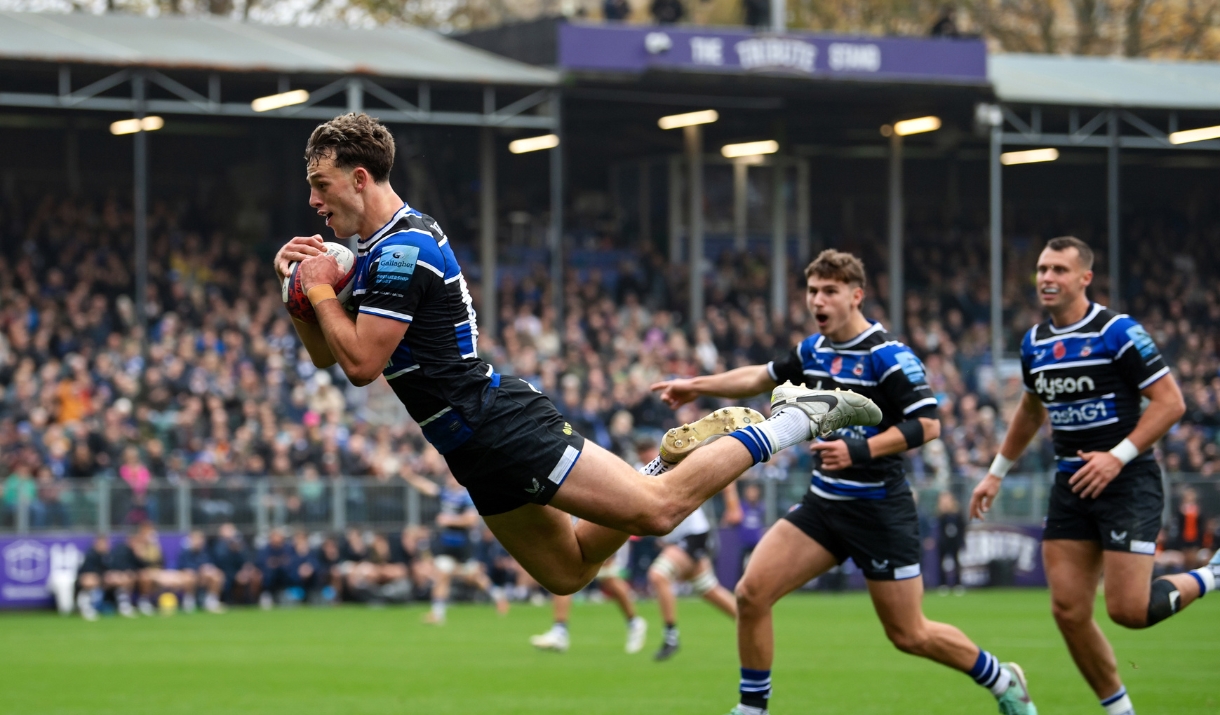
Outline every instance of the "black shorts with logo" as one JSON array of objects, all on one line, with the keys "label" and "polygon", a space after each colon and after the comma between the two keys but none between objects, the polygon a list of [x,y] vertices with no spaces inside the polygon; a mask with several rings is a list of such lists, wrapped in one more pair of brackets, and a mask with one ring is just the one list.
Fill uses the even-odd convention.
[{"label": "black shorts with logo", "polygon": [[444,455],[450,469],[457,481],[467,488],[478,512],[484,516],[505,513],[528,503],[547,504],[573,468],[584,446],[584,438],[568,424],[549,399],[522,379],[504,375],[480,425],[460,447]]},{"label": "black shorts with logo", "polygon": [[1095,498],[1083,498],[1072,492],[1068,482],[1072,473],[1057,472],[1051,492],[1042,540],[1084,540],[1100,542],[1105,550],[1155,555],[1156,541],[1161,526],[1164,501],[1161,469],[1155,460],[1144,460],[1126,465],[1116,478]]},{"label": "black shorts with logo", "polygon": [[828,500],[808,491],[800,504],[783,517],[830,552],[840,564],[850,556],[869,581],[903,580],[919,576],[922,551],[919,536],[918,514],[911,492],[905,485],[902,490],[889,494],[883,499]]},{"label": "black shorts with logo", "polygon": [[709,539],[709,532],[697,534],[691,534],[684,537],[675,544],[683,549],[692,560],[696,562],[709,555],[708,541]]}]

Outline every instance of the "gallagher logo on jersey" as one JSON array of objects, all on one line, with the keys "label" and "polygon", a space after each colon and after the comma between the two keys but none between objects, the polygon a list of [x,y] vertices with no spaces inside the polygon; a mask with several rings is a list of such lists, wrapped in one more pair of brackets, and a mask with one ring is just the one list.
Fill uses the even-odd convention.
[{"label": "gallagher logo on jersey", "polygon": [[1062,341],[1054,343],[1052,353],[1055,359],[1063,359],[1066,355],[1066,347]]}]

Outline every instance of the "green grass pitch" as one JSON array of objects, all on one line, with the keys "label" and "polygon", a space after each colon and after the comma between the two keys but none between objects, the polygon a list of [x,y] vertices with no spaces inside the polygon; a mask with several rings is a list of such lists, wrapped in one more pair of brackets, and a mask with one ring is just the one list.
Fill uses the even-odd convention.
[{"label": "green grass pitch", "polygon": [[[656,664],[650,658],[661,637],[655,603],[640,604],[651,626],[648,649],[634,657],[623,654],[624,623],[610,604],[576,604],[571,621],[572,649],[566,654],[534,652],[526,638],[547,628],[551,609],[518,605],[504,618],[486,606],[455,606],[442,629],[421,624],[422,607],[238,610],[223,616],[196,615],[88,622],[46,614],[0,615],[0,714],[176,715],[182,713],[349,715],[481,713],[575,713],[581,715],[655,713],[722,715],[736,702],[737,667],[733,623],[701,602],[684,599],[679,607],[683,649],[671,662]],[[992,697],[959,673],[897,652],[887,643],[864,594],[791,596],[776,609],[777,650],[772,711],[775,715],[906,713],[966,714],[995,712]],[[1003,660],[1015,660],[1025,667],[1034,697],[1043,715],[1096,715],[1102,712],[1074,668],[1050,618],[1046,591],[973,592],[963,597],[927,595],[928,617],[953,623]],[[1132,633],[1102,621],[1117,650],[1122,675],[1141,715],[1220,712],[1220,616],[1212,597],[1152,630]]]}]

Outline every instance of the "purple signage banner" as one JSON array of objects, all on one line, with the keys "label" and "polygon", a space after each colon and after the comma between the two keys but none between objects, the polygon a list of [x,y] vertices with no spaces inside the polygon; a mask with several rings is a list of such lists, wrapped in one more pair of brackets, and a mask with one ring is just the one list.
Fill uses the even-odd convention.
[{"label": "purple signage banner", "polygon": [[[55,605],[50,586],[55,579],[74,578],[78,568],[93,541],[93,535],[64,535],[0,536],[0,609],[24,609],[50,608]],[[158,534],[165,563],[172,566],[181,550],[184,538],[183,534]],[[116,535],[111,538],[112,547],[126,537]]]},{"label": "purple signage banner", "polygon": [[759,73],[818,78],[982,84],[987,82],[987,57],[985,43],[980,40],[839,36],[792,33],[780,35],[756,33],[741,29],[658,26],[647,27],[566,23],[559,26],[558,64],[562,69],[640,73],[651,69],[721,73]]}]

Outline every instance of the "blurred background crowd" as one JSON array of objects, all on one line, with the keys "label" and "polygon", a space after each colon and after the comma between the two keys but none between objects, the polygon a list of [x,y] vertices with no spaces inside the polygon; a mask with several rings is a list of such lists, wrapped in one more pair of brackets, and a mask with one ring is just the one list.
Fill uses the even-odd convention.
[{"label": "blurred background crowd", "polygon": [[[338,371],[313,368],[284,311],[269,260],[276,247],[233,241],[194,206],[157,203],[150,214],[149,334],[135,328],[130,210],[116,198],[86,200],[49,196],[0,205],[0,476],[4,477],[0,528],[13,528],[19,503],[28,503],[31,526],[44,529],[97,522],[77,519],[70,501],[74,480],[101,478],[115,484],[123,524],[163,521],[171,499],[158,497],[158,485],[189,484],[211,498],[196,501],[212,528],[234,517],[226,492],[293,476],[292,486],[278,488],[285,523],[327,522],[334,504],[327,487],[335,476],[358,477],[371,489],[344,497],[348,523],[361,523],[361,509],[375,509],[376,485],[439,484],[448,471],[384,381],[353,389]],[[555,319],[544,264],[508,266],[499,285],[499,334],[481,333],[478,352],[502,372],[521,376],[552,397],[571,423],[588,438],[632,460],[634,443],[716,405],[705,401],[674,414],[649,392],[659,379],[713,372],[779,358],[815,329],[804,307],[800,266],[793,266],[788,311],[774,316],[768,308],[769,257],[759,251],[714,253],[706,275],[707,321],[687,330],[685,268],[669,266],[659,251],[618,247],[597,263],[568,267],[563,321]],[[985,242],[975,237],[913,226],[908,236],[905,338],[923,360],[941,408],[942,438],[908,455],[914,485],[964,494],[990,463],[1005,429],[1004,420],[1022,389],[1015,360],[995,360],[989,351]],[[1220,522],[1205,513],[1217,497],[1214,480],[1220,465],[1220,371],[1215,344],[1220,333],[1220,285],[1212,280],[1220,227],[1198,225],[1166,215],[1128,223],[1131,261],[1124,305],[1154,336],[1182,384],[1189,412],[1161,446],[1166,471],[1193,475],[1190,493],[1176,489],[1166,539],[1186,548],[1210,547]],[[1047,235],[1033,231],[1008,247],[1004,308],[1010,350],[1041,316],[1034,301],[1031,266]],[[871,270],[866,315],[884,322],[888,286],[883,243],[870,235],[847,237],[837,247],[858,252]],[[785,478],[796,498],[804,489],[809,455],[793,449],[750,479]],[[1044,475],[1053,457],[1044,434],[1015,470]],[[454,237],[479,305],[476,262],[469,243]],[[573,236],[573,245],[599,246],[599,236]],[[1104,280],[1093,295],[1105,301]],[[404,513],[401,499],[387,507]]]}]

